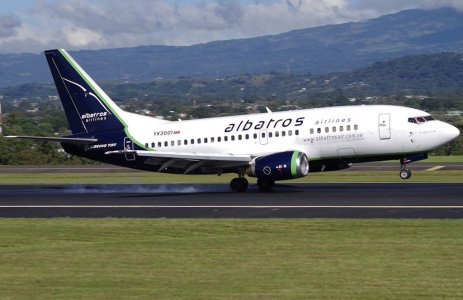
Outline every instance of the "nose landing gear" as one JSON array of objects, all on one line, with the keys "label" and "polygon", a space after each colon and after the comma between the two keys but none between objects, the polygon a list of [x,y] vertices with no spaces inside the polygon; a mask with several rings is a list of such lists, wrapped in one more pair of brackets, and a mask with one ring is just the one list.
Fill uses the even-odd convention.
[{"label": "nose landing gear", "polygon": [[412,173],[410,169],[406,168],[403,168],[401,169],[399,174],[401,179],[405,180],[410,178],[412,175]]},{"label": "nose landing gear", "polygon": [[400,160],[401,165],[401,169],[399,174],[400,178],[404,180],[409,179],[412,175],[412,174],[411,170],[407,168],[406,164],[408,159],[404,158]]}]

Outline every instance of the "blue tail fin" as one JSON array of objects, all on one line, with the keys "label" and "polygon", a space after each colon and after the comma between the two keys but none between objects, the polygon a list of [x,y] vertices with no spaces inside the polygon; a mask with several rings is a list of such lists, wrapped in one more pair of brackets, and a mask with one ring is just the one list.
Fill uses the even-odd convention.
[{"label": "blue tail fin", "polygon": [[105,131],[124,130],[125,124],[121,117],[121,110],[110,98],[90,77],[74,60],[65,50],[61,49],[44,51],[67,117],[68,122],[71,130],[74,135],[92,133]]}]

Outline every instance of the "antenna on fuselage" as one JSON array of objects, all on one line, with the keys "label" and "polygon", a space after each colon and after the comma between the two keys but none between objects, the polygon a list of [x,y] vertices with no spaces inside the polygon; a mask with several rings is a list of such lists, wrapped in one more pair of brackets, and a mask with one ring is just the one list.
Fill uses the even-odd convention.
[{"label": "antenna on fuselage", "polygon": [[272,113],[272,111],[267,107],[265,107],[267,112],[268,113]]}]

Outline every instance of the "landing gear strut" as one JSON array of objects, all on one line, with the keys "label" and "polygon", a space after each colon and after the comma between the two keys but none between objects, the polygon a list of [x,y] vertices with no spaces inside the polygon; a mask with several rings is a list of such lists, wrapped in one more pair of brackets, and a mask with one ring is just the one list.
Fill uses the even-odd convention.
[{"label": "landing gear strut", "polygon": [[234,192],[245,192],[247,189],[249,184],[248,183],[247,179],[241,174],[240,173],[238,178],[236,178],[232,179],[230,183],[230,189]]},{"label": "landing gear strut", "polygon": [[412,175],[412,174],[411,170],[406,167],[406,163],[405,159],[402,159],[400,160],[401,164],[401,169],[399,174],[401,179],[405,180],[410,178]]}]

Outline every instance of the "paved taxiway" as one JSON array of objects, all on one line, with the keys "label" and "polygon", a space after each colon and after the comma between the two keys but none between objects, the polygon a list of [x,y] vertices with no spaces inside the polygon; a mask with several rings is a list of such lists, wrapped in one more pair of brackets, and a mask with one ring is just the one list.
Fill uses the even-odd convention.
[{"label": "paved taxiway", "polygon": [[170,217],[174,218],[223,217],[281,217],[360,218],[463,218],[463,184],[438,183],[434,184],[402,183],[365,183],[359,184],[344,183],[340,184],[300,184],[278,185],[273,192],[265,193],[258,192],[254,185],[247,193],[230,193],[227,185],[185,185],[181,184],[169,185],[70,185],[0,186],[0,217]]}]

